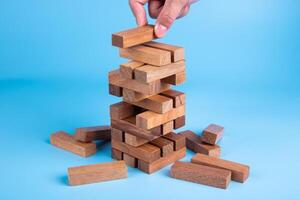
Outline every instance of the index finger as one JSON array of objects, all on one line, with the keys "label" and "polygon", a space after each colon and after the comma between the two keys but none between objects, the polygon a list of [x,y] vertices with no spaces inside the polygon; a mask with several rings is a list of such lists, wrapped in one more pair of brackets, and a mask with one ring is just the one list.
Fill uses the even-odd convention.
[{"label": "index finger", "polygon": [[144,7],[144,5],[150,0],[129,0],[129,3],[132,11],[136,19],[138,26],[142,26],[147,24],[148,23],[147,20],[146,11]]}]

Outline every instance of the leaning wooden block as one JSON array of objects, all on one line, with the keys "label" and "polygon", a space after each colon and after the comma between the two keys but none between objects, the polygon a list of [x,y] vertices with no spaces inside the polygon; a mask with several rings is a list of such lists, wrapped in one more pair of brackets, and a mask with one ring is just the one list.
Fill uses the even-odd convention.
[{"label": "leaning wooden block", "polygon": [[174,120],[174,129],[177,129],[183,127],[185,124],[185,114],[184,116],[178,117],[178,118]]},{"label": "leaning wooden block", "polygon": [[149,174],[153,173],[165,167],[184,157],[185,157],[186,153],[186,148],[181,148],[180,150],[176,151],[175,151],[166,157],[162,157],[159,159],[151,163],[148,163],[141,160],[138,160],[138,168],[142,171]]},{"label": "leaning wooden block", "polygon": [[185,94],[179,91],[173,90],[167,90],[163,92],[159,95],[162,95],[173,99],[173,104],[174,108],[178,107],[185,104]]},{"label": "leaning wooden block", "polygon": [[127,176],[127,168],[124,161],[115,161],[115,162],[99,164],[87,165],[88,166],[70,167],[68,170],[68,176],[69,184],[73,186],[78,185],[93,183],[107,181],[126,178]]},{"label": "leaning wooden block", "polygon": [[120,65],[120,74],[123,78],[128,79],[134,79],[134,69],[135,69],[144,65],[145,64],[140,62],[134,61],[130,61],[125,63],[124,63]]},{"label": "leaning wooden block", "polygon": [[152,25],[147,25],[131,29],[116,33],[112,34],[112,45],[115,46],[122,48],[127,48],[136,45],[144,43],[150,41],[154,40],[156,38],[154,32],[154,26]]},{"label": "leaning wooden block", "polygon": [[224,130],[224,128],[218,125],[214,124],[210,124],[207,128],[205,128],[203,132],[202,137],[203,142],[205,142],[209,144],[216,144],[222,137]]},{"label": "leaning wooden block", "polygon": [[140,146],[148,142],[150,141],[143,138],[138,137],[129,133],[126,133],[125,131],[125,143],[130,145],[136,147]]},{"label": "leaning wooden block", "polygon": [[245,182],[249,175],[249,166],[242,164],[230,161],[217,158],[211,157],[201,154],[197,154],[192,158],[191,162],[198,164],[209,166],[217,168],[224,169],[228,170],[232,172],[232,176],[231,179],[235,181],[243,183],[244,182]]},{"label": "leaning wooden block", "polygon": [[112,148],[111,149],[111,157],[116,160],[123,160],[123,153],[120,151],[116,149]]},{"label": "leaning wooden block", "polygon": [[126,58],[141,62],[148,64],[157,66],[161,66],[166,65],[171,63],[171,53],[168,51],[162,50],[141,45],[137,45],[139,46],[136,46],[124,49],[125,48],[120,48],[119,54],[121,55],[119,56]]},{"label": "leaning wooden block", "polygon": [[181,162],[178,161],[174,163],[174,164],[171,168],[170,172],[170,176],[174,178],[191,182],[202,184],[219,188],[223,189],[227,188],[230,182],[231,176],[231,172],[228,170],[220,169],[207,166],[194,164],[195,163]]},{"label": "leaning wooden block", "polygon": [[186,144],[186,141],[184,136],[179,134],[177,134],[173,132],[170,133],[163,136],[163,137],[169,140],[173,141],[174,151],[177,151],[183,148],[185,148]]},{"label": "leaning wooden block", "polygon": [[171,154],[174,150],[174,145],[172,141],[164,138],[162,137],[156,139],[151,141],[150,144],[151,144],[160,148],[161,152],[161,157],[165,157]]},{"label": "leaning wooden block", "polygon": [[120,87],[115,85],[109,84],[109,94],[114,95],[112,96],[122,97],[123,95],[123,91],[122,87]]},{"label": "leaning wooden block", "polygon": [[170,84],[173,85],[179,85],[185,82],[186,80],[186,72],[184,71],[182,72],[180,72],[176,74],[170,76],[162,79],[161,81],[164,83]]},{"label": "leaning wooden block", "polygon": [[202,141],[201,137],[195,134],[194,132],[187,130],[188,131],[183,131],[179,133],[179,134],[183,135],[186,139],[186,146],[191,150],[197,153],[201,153],[207,155],[215,157],[220,157],[221,152],[221,148],[217,145],[210,145],[202,142]]},{"label": "leaning wooden block", "polygon": [[76,140],[83,142],[91,142],[97,140],[110,140],[111,138],[111,127],[109,126],[95,126],[91,127],[77,128],[74,136]]},{"label": "leaning wooden block", "polygon": [[67,132],[60,131],[55,133],[50,136],[50,143],[55,146],[73,153],[83,157],[87,157],[91,155],[96,153],[96,144],[94,143],[88,143],[82,142],[75,140],[73,136],[66,133]]}]

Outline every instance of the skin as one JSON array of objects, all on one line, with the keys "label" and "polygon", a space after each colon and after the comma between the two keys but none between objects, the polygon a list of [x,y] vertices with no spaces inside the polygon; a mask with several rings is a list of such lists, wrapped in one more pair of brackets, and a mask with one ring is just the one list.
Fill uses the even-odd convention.
[{"label": "skin", "polygon": [[144,5],[148,4],[148,8],[149,14],[151,18],[157,19],[155,25],[155,33],[157,37],[163,37],[171,27],[175,20],[184,16],[189,12],[190,6],[193,3],[199,0],[129,0],[130,7],[136,19],[138,26],[142,26],[148,23],[147,19],[146,12]]}]

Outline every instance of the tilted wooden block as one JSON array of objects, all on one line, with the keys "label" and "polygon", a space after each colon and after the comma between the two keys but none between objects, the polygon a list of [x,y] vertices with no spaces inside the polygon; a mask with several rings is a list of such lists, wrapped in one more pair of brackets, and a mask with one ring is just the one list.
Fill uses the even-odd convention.
[{"label": "tilted wooden block", "polygon": [[173,104],[174,108],[176,108],[182,105],[185,105],[185,94],[179,91],[173,90],[167,90],[163,92],[159,95],[162,95],[173,99]]},{"label": "tilted wooden block", "polygon": [[179,61],[177,62],[168,64],[160,67],[149,65],[145,65],[138,68],[134,70],[134,74],[135,80],[136,80],[142,83],[148,83],[162,79],[185,71],[185,62],[183,61]]},{"label": "tilted wooden block", "polygon": [[112,148],[111,149],[111,157],[116,160],[123,160],[123,153],[120,151],[116,149]]},{"label": "tilted wooden block", "polygon": [[75,185],[79,185],[93,183],[107,181],[126,178],[127,176],[127,168],[124,161],[117,161],[113,162],[107,163],[88,165],[84,166],[73,167],[68,168],[68,176],[69,184],[73,186]]},{"label": "tilted wooden block", "polygon": [[216,144],[222,137],[224,130],[224,128],[218,125],[214,124],[210,124],[208,127],[203,130],[202,138],[203,142],[210,144]]},{"label": "tilted wooden block", "polygon": [[212,157],[201,154],[196,154],[191,160],[191,162],[198,164],[209,166],[217,168],[224,169],[231,171],[232,173],[231,179],[235,181],[243,183],[244,182],[245,182],[249,175],[249,169],[250,167],[246,165],[230,161]]},{"label": "tilted wooden block", "polygon": [[[135,102],[140,101],[147,98],[152,96],[153,95],[148,95],[141,93],[125,88],[123,88],[123,100],[129,102]],[[157,94],[165,91],[170,89],[171,88],[169,84],[161,84],[159,87],[159,92],[157,92]]]},{"label": "tilted wooden block", "polygon": [[197,153],[201,153],[207,155],[215,157],[220,157],[221,152],[221,148],[217,145],[212,145],[204,143],[202,141],[201,137],[195,134],[194,132],[187,130],[188,131],[183,131],[178,134],[185,136],[186,140],[186,146],[191,150]]},{"label": "tilted wooden block", "polygon": [[111,138],[111,127],[109,126],[95,126],[91,127],[77,128],[74,137],[75,139],[82,142],[91,142],[97,140],[110,140]]},{"label": "tilted wooden block", "polygon": [[176,62],[182,60],[184,60],[184,48],[178,46],[162,43],[152,41],[150,42],[144,43],[143,45],[156,48],[163,50],[170,51],[171,53],[172,62]]},{"label": "tilted wooden block", "polygon": [[137,166],[137,159],[132,156],[129,155],[125,153],[124,152],[123,159],[125,161],[126,165],[130,166],[131,167],[136,168]]},{"label": "tilted wooden block", "polygon": [[126,133],[125,131],[125,143],[130,145],[136,147],[140,146],[148,142],[149,142],[149,140],[142,138],[136,136],[129,133]]},{"label": "tilted wooden block", "polygon": [[184,71],[182,72],[180,72],[174,75],[172,75],[168,77],[164,78],[161,80],[163,83],[167,83],[173,85],[179,85],[185,82],[186,80],[186,72]]},{"label": "tilted wooden block", "polygon": [[123,96],[123,89],[120,87],[115,85],[109,84],[109,94],[110,94],[114,96],[121,97]]},{"label": "tilted wooden block", "polygon": [[177,129],[183,127],[185,124],[185,115],[180,117],[179,117],[174,120],[174,129]]},{"label": "tilted wooden block", "polygon": [[174,151],[177,151],[183,148],[185,148],[186,144],[186,141],[184,136],[179,134],[177,134],[173,132],[170,133],[163,136],[163,137],[169,140],[173,141],[174,147]]},{"label": "tilted wooden block", "polygon": [[50,143],[55,146],[60,148],[78,155],[83,157],[87,157],[91,155],[96,153],[97,149],[96,148],[96,144],[94,143],[88,143],[82,142],[75,140],[73,136],[68,134],[67,133],[63,131],[60,131],[55,133],[50,136]]},{"label": "tilted wooden block", "polygon": [[161,66],[166,65],[171,63],[171,53],[168,51],[163,50],[146,46],[140,45],[132,47],[128,48],[120,48],[119,51],[120,56],[126,58],[152,65],[159,66]]},{"label": "tilted wooden block", "polygon": [[154,32],[154,26],[152,25],[146,25],[136,28],[130,29],[120,32],[112,34],[112,45],[115,46],[122,48],[127,48],[136,45],[151,41],[155,39],[156,39]]},{"label": "tilted wooden block", "polygon": [[124,132],[115,128],[111,128],[111,140],[119,141],[120,142],[124,142],[125,140],[125,135],[124,137],[125,133]]},{"label": "tilted wooden block", "polygon": [[134,79],[134,69],[135,69],[144,65],[144,63],[135,61],[130,61],[125,63],[124,63],[120,65],[120,76],[121,74],[122,78],[129,79]]},{"label": "tilted wooden block", "polygon": [[110,115],[111,119],[123,119],[131,116],[136,114],[136,108],[132,105],[125,102],[120,102],[110,105]]},{"label": "tilted wooden block", "polygon": [[171,154],[166,157],[162,157],[159,159],[151,163],[148,163],[141,160],[138,160],[138,168],[142,171],[149,174],[153,173],[165,167],[184,157],[185,157],[186,153],[186,148],[181,148],[180,150],[172,152]]},{"label": "tilted wooden block", "polygon": [[223,189],[227,188],[230,182],[231,176],[231,172],[228,170],[220,169],[207,166],[194,164],[195,163],[181,162],[178,161],[174,163],[174,164],[171,168],[170,172],[170,176],[174,178],[191,182],[198,183]]},{"label": "tilted wooden block", "polygon": [[172,153],[174,150],[174,145],[172,141],[164,138],[162,137],[155,139],[150,142],[150,144],[151,144],[160,148],[161,152],[161,157],[165,157]]},{"label": "tilted wooden block", "polygon": [[136,116],[136,125],[139,127],[147,130],[155,127],[168,122],[184,115],[185,115],[185,105],[182,105],[167,112],[162,114],[156,113],[151,111],[147,111],[139,114]]}]

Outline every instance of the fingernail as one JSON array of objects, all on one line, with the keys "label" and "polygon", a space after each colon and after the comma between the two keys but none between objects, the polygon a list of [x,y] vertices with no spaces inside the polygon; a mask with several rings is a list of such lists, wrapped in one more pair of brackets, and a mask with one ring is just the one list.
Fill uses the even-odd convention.
[{"label": "fingernail", "polygon": [[158,24],[155,25],[155,33],[157,37],[163,37],[166,33],[168,29],[167,27],[163,25],[158,23]]}]

